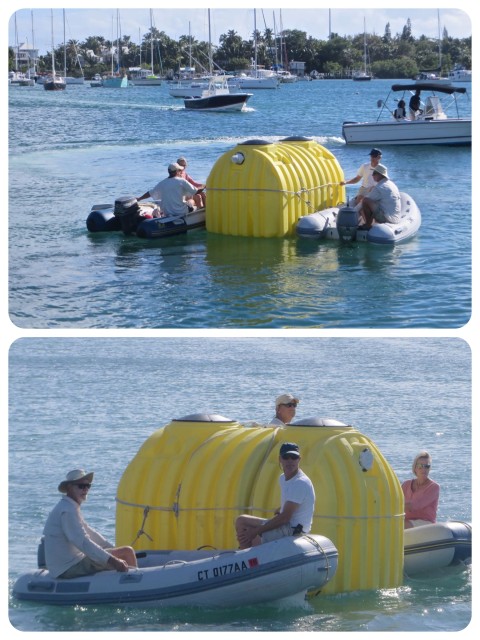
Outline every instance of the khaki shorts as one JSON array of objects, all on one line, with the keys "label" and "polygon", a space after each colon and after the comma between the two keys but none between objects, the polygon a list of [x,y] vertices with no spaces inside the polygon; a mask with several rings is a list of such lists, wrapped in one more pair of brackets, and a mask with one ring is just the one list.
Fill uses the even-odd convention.
[{"label": "khaki shorts", "polygon": [[293,535],[293,531],[292,527],[288,524],[281,525],[283,526],[270,530],[262,534],[261,537],[263,543],[268,542],[279,539],[284,537],[288,537]]},{"label": "khaki shorts", "polygon": [[71,567],[60,575],[59,578],[72,578],[79,577],[87,575],[91,575],[101,571],[107,570],[107,565],[99,563],[90,559],[89,557],[85,556],[80,562]]}]

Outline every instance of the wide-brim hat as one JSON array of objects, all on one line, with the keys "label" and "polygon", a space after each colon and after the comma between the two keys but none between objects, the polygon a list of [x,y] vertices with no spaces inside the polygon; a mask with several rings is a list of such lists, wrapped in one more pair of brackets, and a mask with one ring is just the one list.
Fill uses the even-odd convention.
[{"label": "wide-brim hat", "polygon": [[383,176],[384,178],[389,179],[387,169],[384,165],[380,164],[379,164],[374,168],[373,173],[377,173]]},{"label": "wide-brim hat", "polygon": [[58,491],[62,493],[66,493],[68,484],[74,483],[78,483],[84,481],[87,483],[91,483],[93,479],[94,472],[86,472],[82,469],[76,469],[67,473],[66,479],[61,482],[58,486]]}]

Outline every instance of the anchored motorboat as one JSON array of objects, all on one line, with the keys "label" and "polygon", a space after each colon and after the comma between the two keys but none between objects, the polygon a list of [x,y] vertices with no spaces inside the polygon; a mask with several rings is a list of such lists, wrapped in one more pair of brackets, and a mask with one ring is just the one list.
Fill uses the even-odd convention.
[{"label": "anchored motorboat", "polygon": [[[385,101],[378,101],[381,111],[375,121],[344,121],[342,129],[342,134],[347,144],[361,144],[378,146],[387,145],[433,144],[438,145],[471,145],[471,117],[460,118],[457,97],[466,93],[466,88],[432,81],[393,85]],[[394,117],[395,108],[388,106],[387,102],[392,92],[399,93],[408,104],[409,96],[420,91],[421,107],[414,113],[407,113],[404,118],[398,119]],[[451,98],[447,105],[442,104],[441,98]],[[448,110],[456,109],[455,116],[448,116]]]}]

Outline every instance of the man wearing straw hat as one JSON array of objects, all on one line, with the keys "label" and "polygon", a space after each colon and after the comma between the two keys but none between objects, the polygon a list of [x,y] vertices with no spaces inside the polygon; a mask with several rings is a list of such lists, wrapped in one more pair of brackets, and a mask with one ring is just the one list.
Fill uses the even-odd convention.
[{"label": "man wearing straw hat", "polygon": [[137,567],[135,553],[132,547],[115,547],[99,533],[89,526],[84,520],[80,509],[81,505],[86,499],[93,480],[93,472],[87,473],[81,469],[76,469],[69,472],[64,480],[59,484],[58,489],[64,495],[48,516],[44,529],[45,561],[50,574],[56,578],[70,578],[93,574],[105,570],[128,571],[129,566]]},{"label": "man wearing straw hat", "polygon": [[387,222],[395,224],[400,222],[401,216],[401,200],[398,188],[388,176],[387,168],[383,164],[378,164],[373,171],[372,177],[375,182],[375,186],[363,200],[359,214],[365,219],[365,224],[358,228],[363,229],[370,229],[374,220],[379,223],[383,223]]}]

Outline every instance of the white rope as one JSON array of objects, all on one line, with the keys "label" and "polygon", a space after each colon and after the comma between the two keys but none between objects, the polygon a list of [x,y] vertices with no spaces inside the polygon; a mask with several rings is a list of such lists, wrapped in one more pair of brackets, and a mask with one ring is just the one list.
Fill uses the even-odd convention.
[{"label": "white rope", "polygon": [[226,187],[222,188],[216,187],[208,187],[208,192],[216,191],[221,192],[255,192],[278,193],[282,193],[288,195],[294,195],[298,196],[301,194],[316,190],[334,186],[339,186],[340,183],[333,182],[335,183],[328,183],[307,189],[306,187],[303,187],[299,190],[293,191],[282,189],[253,188],[236,188]]},{"label": "white rope", "polygon": [[[189,508],[181,507],[176,503],[169,507],[147,505],[129,502],[122,500],[117,497],[116,502],[124,505],[143,509],[148,514],[149,511],[158,511],[171,512],[177,514],[180,512],[198,512],[221,511],[241,511],[242,513],[248,510],[265,513],[275,513],[275,510],[256,507],[254,505],[244,506],[220,507],[193,507]],[[375,515],[367,515],[363,516],[355,515],[313,515],[314,519],[363,520],[399,518],[404,518],[404,512],[397,514]]]}]

